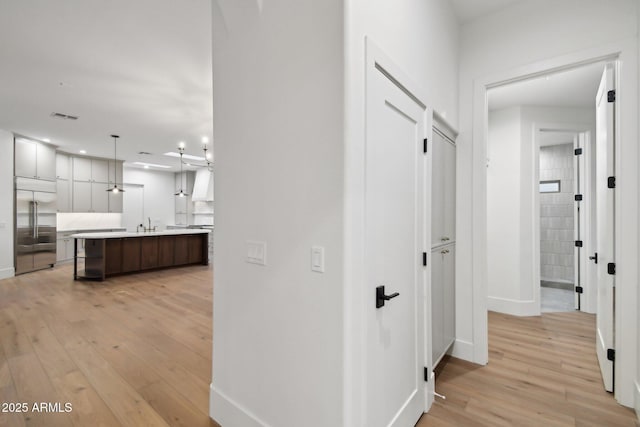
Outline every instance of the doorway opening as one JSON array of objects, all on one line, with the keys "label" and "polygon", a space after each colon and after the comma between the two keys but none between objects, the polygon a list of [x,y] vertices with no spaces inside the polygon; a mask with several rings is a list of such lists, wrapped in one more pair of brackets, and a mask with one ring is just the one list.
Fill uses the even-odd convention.
[{"label": "doorway opening", "polygon": [[543,137],[546,143],[539,148],[540,243],[540,298],[541,312],[567,312],[575,310],[575,287],[578,282],[575,267],[575,242],[574,235],[577,219],[575,218],[574,199],[577,184],[575,180],[573,142],[565,141],[570,135],[560,134],[560,142],[556,144],[546,142],[553,136],[544,132]]}]

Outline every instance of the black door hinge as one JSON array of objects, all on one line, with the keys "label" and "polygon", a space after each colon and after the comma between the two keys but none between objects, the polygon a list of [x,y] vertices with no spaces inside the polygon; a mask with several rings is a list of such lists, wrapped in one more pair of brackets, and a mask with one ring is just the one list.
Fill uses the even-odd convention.
[{"label": "black door hinge", "polygon": [[583,151],[582,148],[578,148],[574,149],[574,155],[579,156],[577,155],[581,155]]},{"label": "black door hinge", "polygon": [[616,92],[615,90],[611,90],[607,92],[607,101],[610,102],[615,102],[616,98]]},{"label": "black door hinge", "polygon": [[575,243],[575,247],[583,247],[583,241],[581,240],[576,240]]},{"label": "black door hinge", "polygon": [[610,176],[612,177],[608,177],[607,182],[607,187],[610,188],[616,188],[616,177],[614,176]]},{"label": "black door hinge", "polygon": [[616,355],[615,349],[607,349],[607,359],[610,361],[615,362],[615,353]]},{"label": "black door hinge", "polygon": [[427,382],[429,381],[429,371],[427,367],[424,367],[424,381]]},{"label": "black door hinge", "polygon": [[575,288],[575,292],[579,294],[582,294],[583,292],[583,287],[580,286],[576,286]]},{"label": "black door hinge", "polygon": [[609,275],[615,275],[616,273],[616,263],[608,263],[607,266],[607,271]]},{"label": "black door hinge", "polygon": [[426,153],[427,153],[428,149],[427,150],[428,140],[427,138],[424,138],[423,143],[423,152]]},{"label": "black door hinge", "polygon": [[423,266],[427,266],[427,253],[425,252],[422,253],[422,258]]},{"label": "black door hinge", "polygon": [[574,200],[577,201],[582,201],[583,199],[583,195],[581,194],[577,194],[574,196]]}]

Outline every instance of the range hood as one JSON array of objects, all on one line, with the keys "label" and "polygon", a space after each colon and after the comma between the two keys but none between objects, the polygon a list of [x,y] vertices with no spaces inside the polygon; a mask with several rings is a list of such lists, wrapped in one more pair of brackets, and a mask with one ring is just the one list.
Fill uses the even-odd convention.
[{"label": "range hood", "polygon": [[206,169],[198,169],[196,173],[195,181],[192,194],[192,201],[214,201],[213,184],[213,173]]}]

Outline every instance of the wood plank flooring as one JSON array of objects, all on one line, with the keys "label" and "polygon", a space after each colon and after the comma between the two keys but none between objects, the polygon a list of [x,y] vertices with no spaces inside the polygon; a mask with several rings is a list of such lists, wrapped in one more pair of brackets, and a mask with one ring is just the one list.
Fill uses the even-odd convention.
[{"label": "wood plank flooring", "polygon": [[429,413],[424,415],[416,427],[493,426],[639,426],[633,410],[621,406],[603,388],[595,352],[595,316],[578,312],[546,313],[539,317],[517,317],[490,312],[489,317],[489,365],[482,367],[453,358],[449,359],[439,374],[435,391],[446,396],[446,400],[437,398]]},{"label": "wood plank flooring", "polygon": [[[68,413],[0,413],[0,426],[219,426],[208,418],[208,398],[211,373],[212,325],[212,267],[196,266],[113,278],[104,282],[73,282],[71,265],[65,266],[0,281],[0,402],[27,402],[30,408],[36,402],[72,403],[74,409]],[[595,318],[591,315],[573,312],[545,314],[541,317],[519,318],[490,312],[490,363],[484,368],[452,358],[438,375],[437,391],[447,396],[445,401],[437,399],[429,414],[422,417],[417,427],[484,426],[637,426],[633,411],[618,405],[610,394],[603,391],[594,349]]]},{"label": "wood plank flooring", "polygon": [[[0,426],[219,426],[208,418],[209,385],[211,376],[212,324],[212,269],[206,266],[187,267],[113,278],[103,282],[73,282],[71,265],[62,265],[55,268],[0,281],[0,402],[26,402],[29,408],[27,413],[0,413]],[[72,412],[32,412],[33,404],[38,402],[72,403]]]}]

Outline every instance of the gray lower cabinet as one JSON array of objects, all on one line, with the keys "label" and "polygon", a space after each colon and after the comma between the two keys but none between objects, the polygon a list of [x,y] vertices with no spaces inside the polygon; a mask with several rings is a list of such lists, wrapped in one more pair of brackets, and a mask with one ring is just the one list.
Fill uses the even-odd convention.
[{"label": "gray lower cabinet", "polygon": [[60,262],[69,261],[73,259],[74,255],[74,239],[68,236],[74,233],[57,233],[57,243],[56,262]]},{"label": "gray lower cabinet", "polygon": [[435,367],[448,350],[455,340],[455,244],[438,247],[432,250],[431,257],[432,266],[431,285],[432,351],[432,367]]}]

